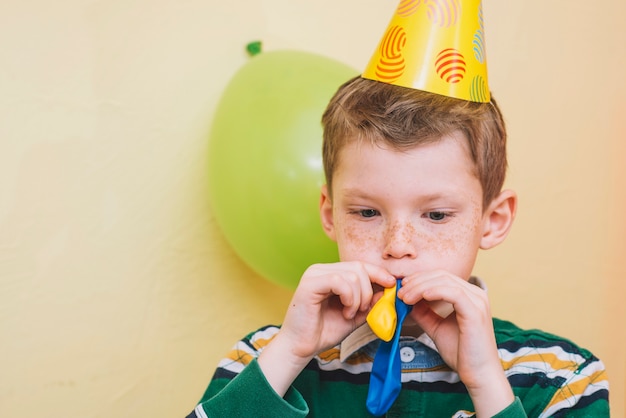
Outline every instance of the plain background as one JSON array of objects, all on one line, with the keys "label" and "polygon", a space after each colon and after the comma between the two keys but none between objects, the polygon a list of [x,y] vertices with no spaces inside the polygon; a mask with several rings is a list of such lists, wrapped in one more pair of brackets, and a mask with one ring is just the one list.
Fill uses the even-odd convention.
[{"label": "plain background", "polygon": [[[225,242],[212,215],[207,190],[207,143],[212,117],[226,82],[249,60],[243,47],[252,40],[264,40],[266,50],[288,49],[315,52],[363,70],[397,5],[397,0],[244,0],[236,2],[205,0],[1,0],[0,5],[0,416],[41,417],[184,417],[197,403],[220,357],[245,333],[267,323],[280,323],[291,293],[252,273]],[[510,1],[484,0],[490,85],[507,119],[510,135],[510,174],[506,185],[520,194],[520,213],[509,239],[502,246],[481,255],[475,273],[488,280],[494,315],[565,336],[588,348],[605,361],[611,382],[613,417],[625,416],[626,342],[626,210],[624,153],[626,136],[626,3],[622,0],[538,0]]]}]

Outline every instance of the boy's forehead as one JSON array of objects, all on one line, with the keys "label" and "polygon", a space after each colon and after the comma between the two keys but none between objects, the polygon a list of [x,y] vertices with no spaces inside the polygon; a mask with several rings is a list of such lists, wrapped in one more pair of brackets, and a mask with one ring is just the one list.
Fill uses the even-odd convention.
[{"label": "boy's forehead", "polygon": [[398,141],[391,138],[365,138],[358,136],[345,137],[337,151],[337,163],[335,167],[336,170],[344,158],[360,158],[360,152],[364,147],[369,149],[384,151],[392,151],[400,154],[404,153],[413,152],[419,153],[423,148],[424,150],[435,144],[449,141],[450,140],[454,141],[463,148],[467,156],[473,160],[472,155],[467,137],[462,131],[458,130],[448,134],[418,138],[411,141],[405,140]]},{"label": "boy's forehead", "polygon": [[461,135],[449,135],[438,140],[414,145],[405,149],[399,149],[388,144],[359,140],[349,141],[340,153],[333,176],[333,195],[336,192],[345,197],[366,197],[374,192],[373,187],[379,187],[378,192],[392,192],[386,188],[405,189],[407,193],[413,193],[411,187],[419,184],[424,194],[425,199],[434,200],[455,192],[469,182],[473,183],[478,182],[477,170],[466,142]]}]

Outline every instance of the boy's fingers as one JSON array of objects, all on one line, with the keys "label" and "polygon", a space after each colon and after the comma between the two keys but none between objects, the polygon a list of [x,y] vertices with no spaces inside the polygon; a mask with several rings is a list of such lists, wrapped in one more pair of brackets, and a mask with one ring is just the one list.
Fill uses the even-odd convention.
[{"label": "boy's fingers", "polygon": [[377,284],[385,288],[393,287],[396,283],[396,278],[385,269],[381,267],[375,265],[369,264],[364,263],[363,265],[367,273],[370,282]]},{"label": "boy's fingers", "polygon": [[346,318],[351,319],[360,311],[366,311],[370,309],[374,291],[373,287],[391,287],[395,285],[397,279],[383,268],[370,264],[359,262],[341,262],[327,265],[317,265],[310,278],[309,283],[312,288],[317,288],[317,292],[320,296],[332,294],[336,295],[343,306],[343,313]]},{"label": "boy's fingers", "polygon": [[[427,301],[430,308],[442,317],[449,315],[449,309],[453,309],[458,314],[465,319],[482,317],[486,313],[490,312],[489,304],[487,296],[484,290],[455,276],[448,274],[428,274],[423,277],[416,277],[406,282],[406,286],[403,286],[399,293],[399,297],[406,303],[415,305],[421,301]],[[437,303],[441,304],[441,312],[436,308],[440,305],[432,305]]]},{"label": "boy's fingers", "polygon": [[454,293],[461,291],[466,294],[477,294],[483,291],[482,289],[464,280],[445,272],[440,272],[436,271],[421,274],[403,279],[402,286],[398,294],[403,298],[411,299],[414,303],[423,298],[424,293],[428,293],[432,296],[428,300],[433,300],[439,298],[448,299],[440,290],[448,289]]},{"label": "boy's fingers", "polygon": [[366,312],[370,310],[374,302],[379,298],[382,293],[382,289],[392,287],[396,284],[396,278],[384,269],[375,265],[367,264],[363,264],[365,275],[363,283],[363,297],[361,301],[360,311]]},{"label": "boy's fingers", "polygon": [[360,275],[353,272],[344,272],[336,277],[331,282],[329,291],[339,297],[340,302],[343,306],[343,310],[344,316],[348,319],[352,319],[361,308],[362,300],[368,297],[363,295],[363,287],[362,283],[364,279]]},{"label": "boy's fingers", "polygon": [[421,301],[414,305],[411,314],[415,320],[418,325],[426,332],[431,336],[433,331],[436,327],[443,319],[432,310],[425,301]]},{"label": "boy's fingers", "polygon": [[[354,311],[350,311],[350,318],[354,317],[357,311],[367,311],[371,308],[371,303],[374,292],[373,287],[392,287],[395,283],[395,279],[389,272],[382,268],[374,265],[360,262],[341,263],[343,271],[341,275],[343,280],[350,283],[356,296],[354,300],[351,300],[351,305],[357,309]],[[342,303],[346,304],[342,298]]]}]

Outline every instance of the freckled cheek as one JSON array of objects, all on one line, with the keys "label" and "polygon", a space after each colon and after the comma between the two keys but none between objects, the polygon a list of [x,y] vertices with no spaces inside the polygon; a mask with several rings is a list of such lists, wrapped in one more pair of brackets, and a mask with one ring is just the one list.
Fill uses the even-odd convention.
[{"label": "freckled cheek", "polygon": [[450,236],[446,235],[441,237],[437,240],[435,240],[435,245],[438,247],[437,250],[442,253],[449,254],[456,253],[458,250],[459,241],[457,236]]},{"label": "freckled cheek", "polygon": [[477,226],[474,224],[466,224],[464,225],[459,225],[444,232],[440,235],[438,241],[442,253],[455,254],[460,255],[474,252],[478,243]]},{"label": "freckled cheek", "polygon": [[479,240],[478,231],[478,226],[474,223],[458,224],[452,225],[448,228],[438,230],[432,234],[424,237],[424,243],[434,251],[444,255],[460,255],[474,252]]},{"label": "freckled cheek", "polygon": [[346,256],[350,253],[354,255],[377,248],[379,238],[379,234],[376,232],[358,225],[352,225],[348,223],[344,223],[344,225],[338,232],[337,240],[340,248],[340,253]]}]

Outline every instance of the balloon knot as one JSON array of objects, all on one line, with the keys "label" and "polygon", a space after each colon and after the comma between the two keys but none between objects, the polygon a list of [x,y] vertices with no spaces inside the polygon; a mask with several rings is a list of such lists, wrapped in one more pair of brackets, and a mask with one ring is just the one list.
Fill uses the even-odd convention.
[{"label": "balloon knot", "polygon": [[247,44],[246,49],[249,55],[253,57],[253,56],[257,55],[262,52],[262,42],[260,41],[254,41]]}]

